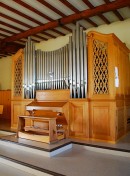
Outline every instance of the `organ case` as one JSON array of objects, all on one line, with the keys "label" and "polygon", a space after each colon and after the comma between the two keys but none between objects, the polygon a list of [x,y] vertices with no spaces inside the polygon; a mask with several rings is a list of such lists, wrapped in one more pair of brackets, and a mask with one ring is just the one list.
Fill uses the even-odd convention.
[{"label": "organ case", "polygon": [[127,132],[127,126],[126,119],[128,119],[128,113],[130,109],[129,102],[130,104],[130,71],[129,50],[124,43],[123,43],[113,34],[103,34],[96,32],[92,31],[88,33],[88,73],[88,96],[90,99],[90,138],[102,139],[107,140],[115,141]]},{"label": "organ case", "polygon": [[[87,63],[86,70],[89,70],[84,74],[87,74],[88,80],[84,82],[86,82],[85,88],[81,86],[79,90],[78,87],[79,85],[76,79],[77,86],[73,80],[73,88],[71,84],[70,87],[66,87],[59,81],[59,89],[66,88],[64,89],[70,91],[69,98],[66,99],[66,104],[64,108],[64,113],[68,123],[68,136],[75,137],[81,139],[97,139],[111,141],[115,142],[117,140],[129,130],[130,104],[130,72],[129,49],[113,34],[103,34],[96,32],[92,31],[87,34],[87,41],[86,45],[87,51]],[[22,94],[23,90],[21,85],[21,94],[19,98],[13,95],[12,100],[12,127],[16,126],[17,122],[17,118],[15,114],[21,115],[25,115],[29,112],[25,111],[20,112],[22,104],[22,110],[25,105],[35,99],[25,99]],[[45,98],[44,102],[57,102],[64,95],[51,96],[57,91],[53,83],[53,90],[38,90],[42,92]],[[81,98],[79,93],[83,89],[86,90],[86,98]],[[19,111],[18,113],[14,112],[14,102],[19,104],[17,108]],[[75,62],[69,66],[69,73],[72,74],[73,67]],[[12,92],[15,91],[14,87],[13,85]],[[17,69],[14,65],[12,69]],[[22,80],[24,84],[24,79],[22,75]],[[47,55],[51,57],[53,55],[49,54]],[[53,97],[53,99],[47,99],[50,97]],[[23,102],[27,102],[23,106]],[[72,93],[75,93],[73,98]],[[17,64],[14,61],[13,64]],[[79,74],[76,71],[75,74]],[[12,84],[15,84],[14,80]],[[69,57],[68,53],[66,56]],[[78,96],[76,95],[78,91]],[[52,95],[48,97],[47,95]],[[14,58],[16,58],[16,54]],[[53,64],[53,58],[52,61]]]}]

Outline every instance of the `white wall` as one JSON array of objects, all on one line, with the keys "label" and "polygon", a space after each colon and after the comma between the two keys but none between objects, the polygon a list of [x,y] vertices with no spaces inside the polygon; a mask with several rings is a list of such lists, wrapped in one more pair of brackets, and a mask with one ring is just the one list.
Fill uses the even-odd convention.
[{"label": "white wall", "polygon": [[[95,31],[106,34],[114,33],[122,42],[126,43],[127,46],[130,50],[130,17],[129,19],[122,21],[115,22],[108,25],[107,24],[99,26],[100,27],[89,28],[87,31],[86,29],[86,33],[92,30]],[[39,42],[41,43],[36,44],[36,49],[40,49],[44,51],[48,51],[55,50],[65,45],[69,42],[69,35],[64,36],[60,37],[59,37],[55,39],[51,39],[47,41]]]},{"label": "white wall", "polygon": [[112,23],[109,25],[102,25],[98,27],[88,29],[86,32],[91,31],[89,30],[93,30],[101,33],[107,34],[114,33],[122,42],[126,44],[126,45],[130,50],[130,18],[124,21],[120,21]]},{"label": "white wall", "polygon": [[[112,23],[108,25],[102,25],[98,27],[91,28],[85,31],[87,32],[91,30],[98,31],[98,32],[106,34],[113,33],[123,42],[127,44],[126,45],[130,50],[130,18],[124,21],[120,21]],[[0,89],[4,90],[9,89],[11,89],[11,66],[12,60],[11,62],[11,57],[6,57],[8,58],[4,58],[0,59]],[[47,41],[39,42],[41,43],[36,44],[36,49],[40,49],[44,51],[48,51],[55,50],[59,48],[64,46],[65,45],[69,42],[69,35],[64,36],[60,37],[59,37],[55,39],[51,39]]]},{"label": "white wall", "polygon": [[53,39],[49,39],[48,41],[44,41],[36,44],[36,49],[40,49],[44,51],[50,51],[55,50],[61,48],[61,47],[66,45],[69,41],[69,36],[71,35],[67,35],[65,36],[61,36],[57,38]]}]

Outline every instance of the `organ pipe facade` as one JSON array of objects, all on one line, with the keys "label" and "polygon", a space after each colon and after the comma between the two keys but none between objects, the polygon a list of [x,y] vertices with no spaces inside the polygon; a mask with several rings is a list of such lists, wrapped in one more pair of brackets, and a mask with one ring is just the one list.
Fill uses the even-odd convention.
[{"label": "organ pipe facade", "polygon": [[54,51],[43,51],[39,49],[37,51],[35,48],[35,43],[32,42],[30,37],[29,37],[24,50],[24,81],[23,85],[24,91],[24,98],[30,99],[35,98],[35,94],[36,90],[60,89],[70,89],[70,97],[73,98],[83,98],[87,97],[87,69],[86,40],[86,36],[84,32],[82,27],[80,27],[79,23],[76,24],[76,28],[77,29],[73,30],[72,36],[70,36],[69,43],[65,45],[65,46]]}]

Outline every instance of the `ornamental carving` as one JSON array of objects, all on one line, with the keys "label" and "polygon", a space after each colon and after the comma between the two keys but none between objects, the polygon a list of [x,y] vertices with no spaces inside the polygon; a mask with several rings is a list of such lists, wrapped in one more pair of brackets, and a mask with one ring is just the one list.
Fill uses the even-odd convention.
[{"label": "ornamental carving", "polygon": [[22,56],[20,56],[15,63],[14,74],[14,96],[21,96],[22,94]]},{"label": "ornamental carving", "polygon": [[101,42],[103,41],[95,40],[93,42],[93,69],[94,85],[94,94],[107,94],[109,93],[108,80],[108,47],[107,43]]}]

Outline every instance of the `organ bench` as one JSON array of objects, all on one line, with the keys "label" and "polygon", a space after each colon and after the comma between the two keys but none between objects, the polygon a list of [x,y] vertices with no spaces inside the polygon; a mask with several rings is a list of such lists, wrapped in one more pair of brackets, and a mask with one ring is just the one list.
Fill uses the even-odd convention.
[{"label": "organ bench", "polygon": [[[51,110],[42,110],[42,108],[38,108],[42,106],[37,106],[36,105],[39,105],[40,102],[36,103],[38,102],[34,101],[28,107],[27,105],[27,110],[29,113],[29,115],[19,116],[18,119],[17,138],[18,137],[33,140],[48,143],[52,143],[62,139],[66,138],[67,126],[67,122],[63,112],[55,112]],[[31,125],[27,126],[26,125],[26,120],[27,120],[30,119],[31,121]],[[42,101],[41,103],[43,104]],[[34,105],[35,103],[35,106]],[[37,110],[36,108],[37,107]]]}]

